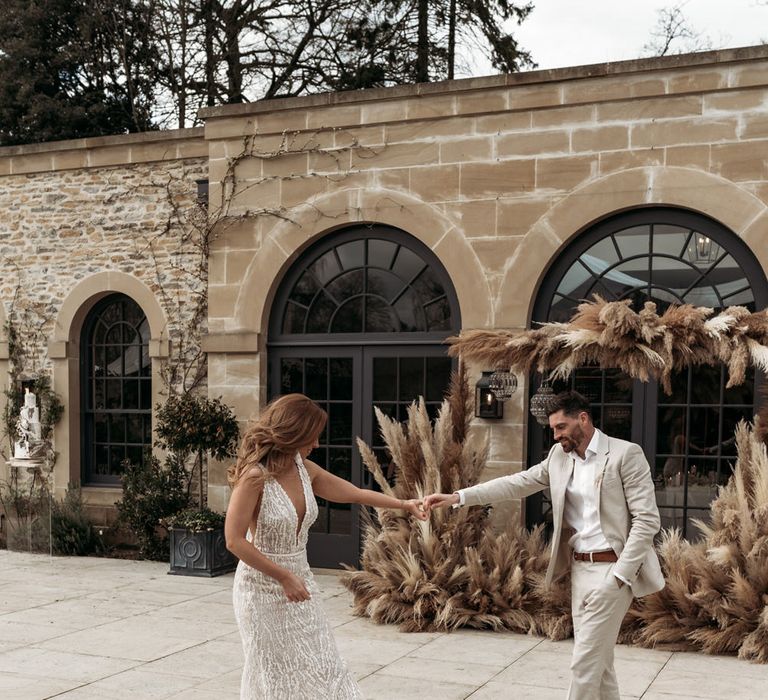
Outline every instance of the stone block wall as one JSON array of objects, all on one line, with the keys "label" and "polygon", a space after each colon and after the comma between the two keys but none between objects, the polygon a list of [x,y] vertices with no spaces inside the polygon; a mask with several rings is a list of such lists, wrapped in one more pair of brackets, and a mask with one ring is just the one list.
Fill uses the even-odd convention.
[{"label": "stone block wall", "polygon": [[[263,355],[271,298],[285,270],[305,246],[325,232],[356,222],[382,222],[402,228],[427,244],[442,261],[456,286],[464,327],[526,328],[542,273],[571,238],[602,217],[622,210],[656,204],[686,207],[710,215],[743,237],[767,270],[768,140],[768,48],[753,48],[360,92],[325,95],[205,110],[213,202],[225,203],[240,222],[217,240],[211,254],[209,328],[224,338],[256,333],[262,340],[250,355],[233,360],[224,353],[211,357],[211,391],[249,409],[264,392],[266,364]],[[488,477],[520,470],[525,462],[527,392],[524,380],[516,399],[506,405],[504,423],[481,425],[491,439]]]},{"label": "stone block wall", "polygon": [[[56,489],[60,496],[69,481],[80,481],[79,446],[79,334],[85,313],[97,299],[112,291],[126,293],[141,305],[150,320],[154,403],[163,398],[160,364],[168,356],[169,346],[189,319],[193,294],[203,291],[205,285],[185,272],[195,264],[195,251],[183,237],[190,223],[179,219],[201,210],[196,201],[196,180],[207,179],[207,151],[202,128],[4,148],[0,150],[0,308],[26,338],[23,344],[26,372],[47,372],[53,377],[53,389],[62,396],[66,411],[54,435],[58,458],[54,473]],[[113,503],[119,495],[119,488],[90,488],[86,494],[94,518],[102,525],[114,519]],[[7,377],[7,360],[0,359],[2,376]]]}]

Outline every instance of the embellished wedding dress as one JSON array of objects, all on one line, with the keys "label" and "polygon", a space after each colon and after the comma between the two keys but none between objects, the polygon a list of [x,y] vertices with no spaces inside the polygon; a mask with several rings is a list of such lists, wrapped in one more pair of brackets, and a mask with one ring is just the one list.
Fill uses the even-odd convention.
[{"label": "embellished wedding dress", "polygon": [[362,698],[360,691],[339,654],[320,600],[320,593],[308,564],[306,549],[309,529],[317,517],[318,509],[306,468],[297,453],[296,464],[302,482],[306,511],[303,522],[299,525],[297,512],[287,493],[274,478],[266,478],[255,533],[248,533],[253,545],[271,560],[294,573],[303,580],[311,596],[310,600],[302,602],[289,602],[281,585],[274,579],[240,562],[234,578],[233,599],[235,615],[242,639],[245,659],[241,685],[240,700],[352,700]]}]

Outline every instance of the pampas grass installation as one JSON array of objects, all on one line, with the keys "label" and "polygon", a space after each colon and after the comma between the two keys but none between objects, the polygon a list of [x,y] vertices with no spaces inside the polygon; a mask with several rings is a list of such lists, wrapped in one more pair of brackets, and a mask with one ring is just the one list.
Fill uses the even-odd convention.
[{"label": "pampas grass installation", "polygon": [[704,540],[692,543],[683,540],[677,530],[664,531],[658,549],[667,584],[664,590],[639,600],[631,611],[623,635],[625,640],[642,646],[700,650],[712,654],[737,654],[741,658],[760,663],[768,663],[768,458],[765,445],[758,432],[743,422],[736,428],[737,460],[732,477],[713,503],[711,524],[698,523]]},{"label": "pampas grass installation", "polygon": [[[540,526],[530,532],[511,524],[500,534],[491,527],[487,508],[435,509],[426,523],[389,511],[377,511],[377,519],[369,516],[363,540],[362,571],[348,570],[341,580],[353,594],[355,613],[379,623],[398,624],[403,631],[451,630],[462,626],[548,635],[552,639],[564,639],[572,634],[568,581],[546,591],[542,583],[549,559],[549,545]],[[487,458],[487,446],[470,439],[469,426],[473,412],[472,396],[463,369],[453,378],[450,390],[432,427],[423,400],[409,407],[407,427],[377,412],[380,429],[397,470],[394,487],[389,485],[372,450],[362,441],[357,442],[365,463],[381,489],[397,498],[408,498],[438,491],[449,493],[476,483]]]},{"label": "pampas grass installation", "polygon": [[546,323],[539,328],[514,335],[507,331],[467,331],[451,339],[450,354],[493,367],[507,367],[526,374],[534,370],[551,374],[551,379],[566,378],[576,367],[588,365],[620,369],[631,377],[646,381],[651,378],[658,379],[667,393],[671,393],[671,374],[687,366],[725,364],[729,374],[728,387],[743,384],[747,367],[751,365],[768,372],[768,311],[752,312],[743,307],[730,307],[713,316],[713,309],[688,305],[670,306],[660,317],[656,312],[656,305],[648,300],[640,312],[632,311],[629,300],[608,302],[595,294],[594,301],[581,304],[569,323]]}]

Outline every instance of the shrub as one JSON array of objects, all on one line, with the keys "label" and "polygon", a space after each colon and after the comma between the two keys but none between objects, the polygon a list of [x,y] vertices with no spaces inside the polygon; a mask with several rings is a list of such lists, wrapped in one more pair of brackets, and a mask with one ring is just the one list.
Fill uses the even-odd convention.
[{"label": "shrub", "polygon": [[183,461],[174,455],[168,455],[163,466],[155,457],[149,457],[142,466],[124,463],[124,472],[122,480],[122,498],[117,505],[120,519],[135,536],[142,556],[148,559],[167,560],[169,551],[167,529],[163,524],[164,519],[186,507],[190,501],[186,488],[186,471]]},{"label": "shrub", "polygon": [[53,501],[51,516],[51,531],[52,545],[54,553],[62,555],[75,555],[80,556],[104,553],[103,540],[94,530],[92,525],[86,514],[80,488],[73,484],[69,484],[64,499],[60,502]]},{"label": "shrub", "polygon": [[188,508],[165,519],[165,524],[170,528],[174,527],[187,529],[194,532],[200,532],[217,529],[223,527],[225,519],[224,514],[213,511],[208,508]]}]

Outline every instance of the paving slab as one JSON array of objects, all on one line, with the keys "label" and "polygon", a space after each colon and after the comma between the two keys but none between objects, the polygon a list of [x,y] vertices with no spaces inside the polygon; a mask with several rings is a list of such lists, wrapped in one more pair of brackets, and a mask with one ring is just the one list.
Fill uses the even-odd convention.
[{"label": "paving slab", "polygon": [[[212,579],[169,576],[167,564],[95,558],[58,558],[0,551],[0,699],[5,700],[238,700],[243,653],[231,606],[232,574]],[[394,626],[376,624],[352,614],[352,599],[335,573],[322,570],[315,572],[321,598],[340,650],[368,700],[401,700],[416,696],[423,700],[552,700],[564,698],[568,681],[572,640],[555,641],[507,632],[460,630],[450,633],[402,633]],[[616,667],[623,700],[765,700],[768,696],[768,665],[751,664],[736,658],[617,646]]]}]

